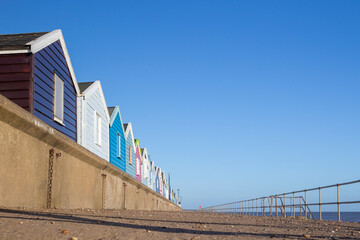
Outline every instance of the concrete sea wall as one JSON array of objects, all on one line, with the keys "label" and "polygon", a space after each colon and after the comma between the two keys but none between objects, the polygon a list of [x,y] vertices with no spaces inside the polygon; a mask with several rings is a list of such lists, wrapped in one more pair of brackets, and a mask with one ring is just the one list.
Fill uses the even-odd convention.
[{"label": "concrete sea wall", "polygon": [[6,98],[0,95],[0,206],[8,207],[57,208],[78,208],[111,209],[164,210],[177,211],[181,208],[131,177],[116,167],[79,145]]}]

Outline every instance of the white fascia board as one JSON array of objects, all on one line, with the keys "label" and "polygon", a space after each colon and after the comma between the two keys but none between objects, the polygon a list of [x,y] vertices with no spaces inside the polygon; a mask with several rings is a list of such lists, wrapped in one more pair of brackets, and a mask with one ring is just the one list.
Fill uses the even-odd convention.
[{"label": "white fascia board", "polygon": [[31,51],[33,53],[35,53],[48,46],[54,42],[58,40],[62,37],[62,33],[60,29],[58,29],[50,32],[31,41],[26,44],[26,45],[30,45]]},{"label": "white fascia board", "polygon": [[[109,124],[111,128],[113,124],[113,123],[116,118],[116,116],[119,111],[119,107],[117,106],[115,106],[113,111],[110,117],[110,121]],[[122,126],[122,123],[121,124]]]},{"label": "white fascia board", "polygon": [[55,41],[59,40],[68,66],[73,82],[76,92],[78,96],[80,95],[80,91],[77,82],[76,78],[71,62],[67,49],[63,36],[61,29],[57,29],[42,36],[34,40],[27,43],[28,46],[29,44],[31,48],[30,52],[35,53],[55,42]]},{"label": "white fascia board", "polygon": [[27,49],[23,49],[19,50],[4,50],[0,51],[0,55],[5,54],[16,54],[27,53],[31,53],[31,50]]},{"label": "white fascia board", "polygon": [[121,114],[119,106],[115,106],[115,108],[111,116],[110,117],[110,127],[112,126],[117,114],[119,115],[121,126],[121,127],[124,134],[124,138],[125,136],[125,132],[124,128]]},{"label": "white fascia board", "polygon": [[98,80],[94,82],[81,94],[84,95],[86,97],[93,94],[96,90],[99,90],[102,104],[104,108],[106,116],[108,123],[110,123],[110,118],[108,110],[105,99],[100,82],[99,80]]},{"label": "white fascia board", "polygon": [[78,129],[79,135],[77,138],[78,143],[83,146],[85,137],[85,130],[86,122],[84,121],[85,117],[85,106],[86,100],[83,99],[83,96],[78,96],[77,99],[77,113]]},{"label": "white fascia board", "polygon": [[131,122],[129,122],[127,128],[125,135],[125,138],[127,138],[130,133],[131,135],[131,140],[134,151],[135,150],[136,152],[135,148],[136,150],[134,143],[134,138],[132,128]]}]

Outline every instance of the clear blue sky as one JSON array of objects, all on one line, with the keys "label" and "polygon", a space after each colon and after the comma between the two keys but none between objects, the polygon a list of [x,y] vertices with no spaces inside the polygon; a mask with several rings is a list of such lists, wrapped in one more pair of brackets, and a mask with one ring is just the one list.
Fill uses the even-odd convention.
[{"label": "clear blue sky", "polygon": [[[103,87],[108,106],[119,105],[124,122],[132,122],[135,136],[140,139],[141,146],[148,148],[152,159],[171,176],[172,186],[181,189],[184,208],[191,208],[256,197],[351,180],[359,179],[360,155],[360,1],[236,1],[178,1],[90,1],[86,4],[81,1],[24,1],[0,0],[0,34],[45,31],[62,29],[78,82],[100,80]],[[359,186],[355,192],[350,191],[346,197],[360,197]]]}]

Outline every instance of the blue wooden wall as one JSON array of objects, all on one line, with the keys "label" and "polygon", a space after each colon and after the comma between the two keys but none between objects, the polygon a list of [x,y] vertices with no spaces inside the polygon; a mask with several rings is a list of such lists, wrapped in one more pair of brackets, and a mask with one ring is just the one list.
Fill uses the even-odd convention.
[{"label": "blue wooden wall", "polygon": [[[76,92],[61,46],[59,41],[57,41],[45,48],[34,54],[34,66],[33,71],[34,89],[33,95],[34,103],[33,114],[44,122],[53,127],[75,141],[77,141],[77,134],[76,97]],[[53,107],[54,91],[54,74],[55,70],[64,83],[64,126],[54,121]]]},{"label": "blue wooden wall", "polygon": [[156,190],[156,181],[155,168],[155,164],[154,162],[150,160],[150,156],[149,158],[150,164],[150,188],[154,190],[155,192]]},{"label": "blue wooden wall", "polygon": [[[112,114],[115,114],[115,117],[111,116],[111,119],[115,119],[110,123],[109,133],[110,153],[110,162],[125,172],[126,170],[126,143],[125,139],[121,120],[120,116],[118,112],[114,110]],[[121,150],[120,154],[121,158],[120,159],[117,155],[117,136],[118,132],[121,136]]]},{"label": "blue wooden wall", "polygon": [[[134,146],[133,141],[131,134],[132,133],[129,133],[126,138],[126,173],[127,173],[134,178],[136,178],[135,167],[135,149],[132,147]],[[131,154],[131,165],[129,162],[129,155],[130,154]],[[129,153],[129,146],[130,148],[130,152],[131,153]],[[128,127],[130,127],[129,125]]]},{"label": "blue wooden wall", "polygon": [[154,190],[158,193],[160,193],[160,181],[159,174],[159,170],[157,170],[159,169],[155,170],[155,188]]}]

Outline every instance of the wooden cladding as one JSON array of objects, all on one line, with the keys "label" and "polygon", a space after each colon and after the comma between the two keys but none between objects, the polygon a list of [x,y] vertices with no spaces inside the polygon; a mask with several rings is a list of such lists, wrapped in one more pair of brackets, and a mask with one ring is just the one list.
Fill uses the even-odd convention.
[{"label": "wooden cladding", "polygon": [[31,105],[30,101],[31,77],[31,54],[10,54],[8,55],[0,55],[0,94],[1,94],[14,102],[26,110],[31,111],[30,107]]},{"label": "wooden cladding", "polygon": [[[66,60],[59,41],[57,41],[46,47],[34,54],[34,115],[43,121],[56,129],[75,141],[77,140],[76,131],[77,122],[76,109],[76,93],[68,66],[66,64]],[[54,121],[54,74],[56,73],[60,77],[63,82],[63,99],[64,103],[63,110],[63,124],[60,124]]]},{"label": "wooden cladding", "polygon": [[[48,46],[33,54],[8,54],[0,55],[0,93],[23,108],[27,110],[43,121],[56,129],[75,141],[77,140],[76,131],[77,124],[76,107],[76,91],[72,79],[60,42],[56,41]],[[55,72],[64,81],[63,92],[63,123],[54,122],[54,76]]]}]

